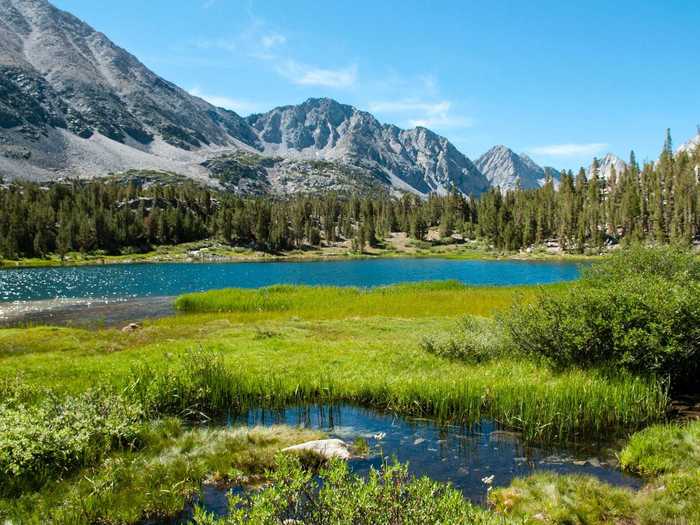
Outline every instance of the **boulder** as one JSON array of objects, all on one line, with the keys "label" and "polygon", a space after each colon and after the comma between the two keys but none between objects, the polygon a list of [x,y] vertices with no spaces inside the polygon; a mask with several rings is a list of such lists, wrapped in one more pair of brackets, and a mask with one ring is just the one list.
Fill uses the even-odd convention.
[{"label": "boulder", "polygon": [[346,460],[351,458],[351,454],[348,445],[343,441],[339,439],[326,439],[322,440],[315,440],[292,446],[283,449],[284,452],[312,452],[325,459],[339,458]]},{"label": "boulder", "polygon": [[122,328],[121,331],[126,333],[131,332],[132,332],[139,330],[142,326],[138,323],[130,323]]}]

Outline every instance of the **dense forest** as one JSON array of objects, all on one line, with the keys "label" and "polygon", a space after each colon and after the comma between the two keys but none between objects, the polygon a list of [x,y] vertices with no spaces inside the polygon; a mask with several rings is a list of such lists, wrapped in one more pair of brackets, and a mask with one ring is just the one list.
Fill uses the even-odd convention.
[{"label": "dense forest", "polygon": [[75,251],[92,252],[99,250],[110,254],[148,250],[152,246],[215,238],[229,244],[273,251],[351,239],[353,251],[379,245],[390,232],[406,232],[415,239],[424,239],[430,228],[436,228],[443,239],[459,232],[464,238],[481,239],[499,250],[514,250],[555,242],[565,250],[576,252],[597,251],[606,244],[635,241],[691,243],[700,233],[700,152],[674,154],[669,133],[658,161],[639,166],[633,152],[624,171],[602,179],[595,160],[591,173],[563,171],[558,185],[549,179],[541,189],[503,192],[495,188],[475,199],[453,192],[445,196],[432,195],[425,199],[408,193],[399,198],[388,196],[299,195],[286,198],[258,197],[239,197],[179,179],[152,182],[145,178],[58,182],[44,185],[26,182],[0,183],[0,256],[9,259]]}]

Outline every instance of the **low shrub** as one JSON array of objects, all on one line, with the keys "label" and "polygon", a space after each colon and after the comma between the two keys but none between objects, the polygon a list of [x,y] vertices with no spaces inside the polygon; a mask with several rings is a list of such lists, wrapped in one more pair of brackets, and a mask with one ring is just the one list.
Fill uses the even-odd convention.
[{"label": "low shrub", "polygon": [[584,269],[582,273],[581,281],[589,285],[603,286],[607,284],[612,284],[631,277],[658,278],[681,284],[692,282],[700,282],[700,259],[693,253],[686,248],[671,246],[646,247],[641,245],[633,245],[625,249],[618,251],[599,262]]},{"label": "low shrub", "polygon": [[544,357],[557,367],[583,366],[608,366],[633,372],[669,378],[674,386],[681,386],[696,379],[700,366],[700,285],[693,281],[682,283],[654,276],[644,275],[623,278],[617,281],[592,284],[585,282],[573,284],[565,292],[553,294],[542,293],[536,301],[515,306],[508,316],[501,318],[516,347],[524,353]]},{"label": "low shrub", "polygon": [[410,477],[406,466],[398,465],[385,466],[380,470],[372,470],[367,479],[352,474],[346,463],[337,460],[321,470],[319,477],[303,468],[298,459],[292,456],[279,456],[276,471],[269,473],[270,485],[251,496],[231,496],[229,506],[231,514],[220,519],[199,509],[195,514],[195,522],[199,525],[234,525],[243,524],[270,525],[284,523],[307,523],[316,525],[439,524],[485,525],[507,523],[505,519],[473,506],[455,489],[448,485],[435,482],[426,477],[415,479]]},{"label": "low shrub", "polygon": [[427,352],[446,358],[458,360],[470,363],[480,363],[504,356],[510,352],[504,333],[496,323],[491,319],[472,317],[464,317],[453,331],[443,334],[424,338],[420,346]]},{"label": "low shrub", "polygon": [[115,448],[131,448],[138,445],[142,413],[139,406],[125,401],[122,397],[94,391],[79,396],[60,400],[49,397],[33,405],[15,404],[0,404],[0,493],[5,495],[40,486],[50,479],[62,477],[79,467],[95,463]]}]

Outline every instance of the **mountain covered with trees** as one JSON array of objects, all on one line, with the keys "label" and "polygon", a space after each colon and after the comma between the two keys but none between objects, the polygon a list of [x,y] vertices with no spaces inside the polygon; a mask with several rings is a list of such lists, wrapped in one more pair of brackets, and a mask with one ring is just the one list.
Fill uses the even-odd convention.
[{"label": "mountain covered with trees", "polygon": [[[607,245],[639,241],[690,244],[700,237],[700,148],[674,153],[669,134],[658,161],[638,165],[633,152],[619,174],[613,164],[608,178],[602,177],[597,160],[589,177],[585,169],[561,172],[558,189],[550,177],[540,188],[503,191],[494,187],[477,198],[468,198],[454,188],[447,195],[430,194],[426,199],[409,192],[398,198],[385,191],[343,194],[330,191],[274,197],[242,197],[181,177],[164,177],[160,174],[143,175],[140,171],[120,178],[44,184],[20,182],[0,184],[0,256],[10,259],[73,251],[119,253],[126,251],[144,251],[153,246],[212,238],[231,245],[277,251],[351,241],[353,250],[361,251],[367,246],[381,246],[393,232],[404,232],[420,242],[432,231],[447,242],[479,240],[502,252],[554,245],[564,251],[579,253],[598,253]],[[242,164],[255,162],[240,158],[231,160]]]}]

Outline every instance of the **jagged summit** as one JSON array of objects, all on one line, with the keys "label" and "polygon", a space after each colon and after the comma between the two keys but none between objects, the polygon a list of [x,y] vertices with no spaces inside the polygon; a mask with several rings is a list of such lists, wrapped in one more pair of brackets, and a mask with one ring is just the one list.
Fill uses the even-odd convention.
[{"label": "jagged summit", "polygon": [[398,188],[408,189],[425,194],[432,192],[444,193],[453,186],[466,194],[478,194],[488,189],[488,182],[470,160],[456,149],[447,139],[421,127],[405,130],[393,125],[380,123],[372,114],[327,98],[311,98],[297,105],[279,107],[263,114],[251,115],[246,121],[258,132],[265,154],[285,156],[292,158],[311,158],[340,161],[365,168],[385,178]]},{"label": "jagged summit", "polygon": [[[610,180],[614,168],[616,175],[618,176],[626,169],[627,165],[621,158],[611,153],[607,153],[605,156],[598,160],[599,167],[598,170],[598,177],[606,180]],[[593,164],[592,162],[587,171],[589,177],[593,176]]]},{"label": "jagged summit", "polygon": [[518,154],[504,145],[497,145],[492,148],[482,155],[475,163],[477,167],[487,178],[491,186],[497,186],[505,191],[514,189],[519,186],[524,189],[533,189],[541,187],[545,182],[548,175],[556,179],[560,176],[557,171],[550,168],[543,168],[536,164],[531,158],[524,154]]}]

